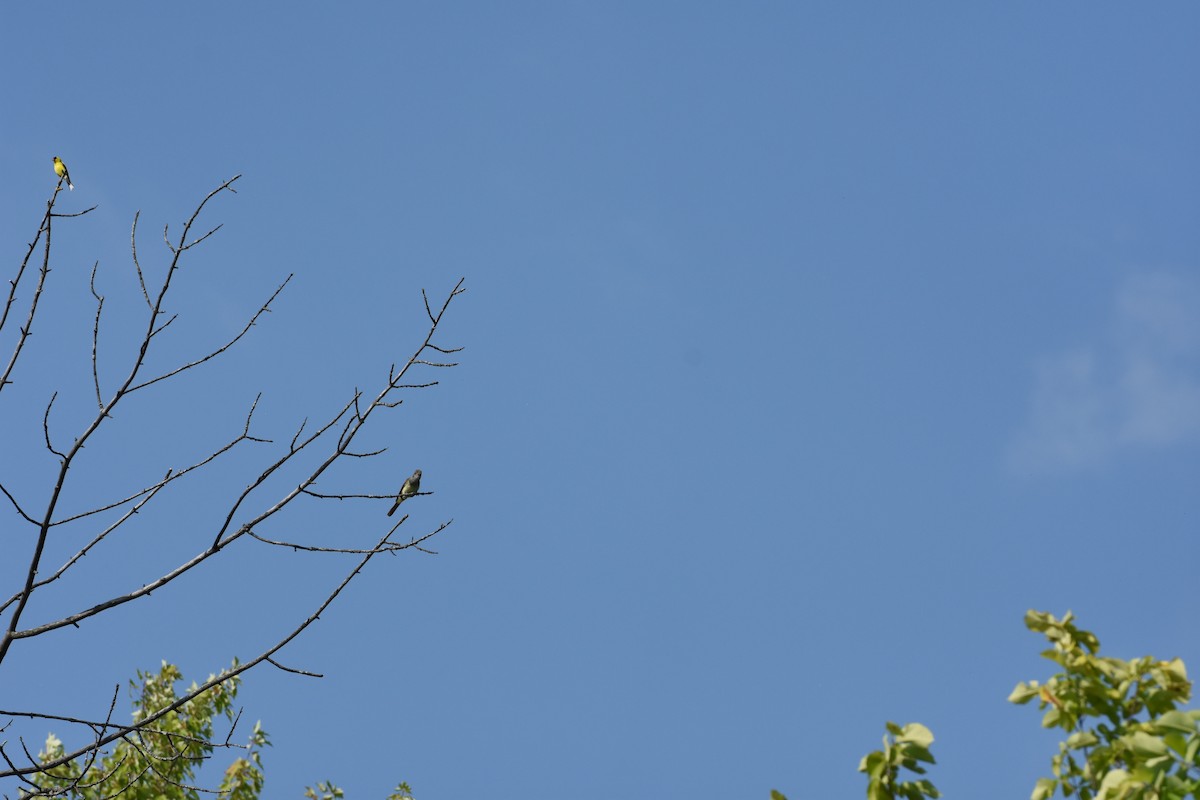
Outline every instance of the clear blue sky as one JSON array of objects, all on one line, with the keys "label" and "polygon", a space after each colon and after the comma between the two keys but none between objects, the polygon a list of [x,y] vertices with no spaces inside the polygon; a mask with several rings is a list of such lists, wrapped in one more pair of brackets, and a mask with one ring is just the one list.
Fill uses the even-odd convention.
[{"label": "clear blue sky", "polygon": [[[1055,750],[1035,711],[1004,702],[1015,682],[1051,673],[1021,618],[1026,609],[1074,610],[1113,656],[1178,655],[1200,670],[1195,569],[1200,529],[1200,10],[1192,3],[517,3],[13,5],[0,30],[4,123],[0,128],[0,245],[8,281],[52,188],[51,155],[66,159],[77,187],[59,208],[100,210],[54,230],[58,256],[23,382],[0,398],[0,479],[42,498],[53,464],[39,444],[41,408],[57,387],[56,431],[68,441],[88,412],[92,261],[113,316],[101,362],[111,384],[123,361],[119,315],[140,313],[128,255],[129,223],[141,208],[143,266],[164,264],[161,235],[225,177],[245,175],[204,217],[227,226],[187,262],[158,366],[193,356],[235,330],[290,271],[297,275],[272,312],[229,357],[123,409],[72,485],[72,510],[150,481],[234,432],[260,389],[260,434],[285,444],[301,419],[323,417],[357,387],[373,390],[422,335],[421,286],[441,297],[464,275],[470,290],[451,307],[440,343],[465,346],[461,365],[368,432],[388,453],[330,476],[321,489],[386,493],[418,465],[432,494],[411,504],[413,534],[454,518],[429,555],[378,559],[282,661],[328,675],[321,681],[265,670],[251,673],[239,699],[272,735],[266,796],[297,796],[304,784],[332,777],[358,799],[380,798],[403,777],[423,800],[648,797],[855,797],[866,787],[855,766],[891,720],[929,724],[940,763],[932,777],[948,796],[1025,797]],[[288,631],[339,580],[349,561],[287,554],[243,540],[218,564],[97,621],[16,647],[0,673],[0,704],[103,716],[112,686],[167,658],[198,679]],[[278,450],[249,449],[147,512],[141,526],[86,560],[73,584],[29,607],[30,623],[130,590],[207,545],[227,495],[245,485]],[[368,545],[384,530],[386,502],[305,505],[264,532],[314,543]],[[0,578],[28,558],[25,532],[3,511]]]}]

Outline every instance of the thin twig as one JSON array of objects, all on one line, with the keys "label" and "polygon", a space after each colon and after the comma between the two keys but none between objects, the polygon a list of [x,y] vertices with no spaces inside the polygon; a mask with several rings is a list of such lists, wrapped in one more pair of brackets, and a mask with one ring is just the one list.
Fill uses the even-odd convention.
[{"label": "thin twig", "polygon": [[43,418],[43,428],[45,443],[47,448],[51,453],[60,457],[61,460],[67,457],[52,446],[48,427],[48,420],[51,409],[57,397],[57,390],[52,395],[52,396],[46,407]]},{"label": "thin twig", "polygon": [[25,512],[15,498],[3,484],[0,484],[0,490],[9,500],[20,516],[22,517],[27,521],[35,525],[40,523]]},{"label": "thin twig", "polygon": [[[375,550],[356,548],[344,548],[322,547],[269,539],[251,531],[247,534],[252,538],[266,544],[281,547],[299,552],[354,554],[359,555],[374,552],[396,552],[413,547],[418,543],[443,530],[450,524],[452,520],[442,524],[434,532],[407,543],[388,542],[384,547]],[[391,527],[392,533],[408,518],[407,513]]]},{"label": "thin twig", "polygon": [[98,303],[94,323],[91,361],[94,386],[98,407],[103,407],[103,402],[98,375],[98,360],[97,356],[99,327],[104,300],[104,297],[97,292],[95,286],[95,279],[98,268],[98,259],[94,264],[89,283],[91,293]]},{"label": "thin twig", "polygon": [[136,238],[137,226],[140,215],[140,209],[135,214],[131,232],[131,246],[132,256],[139,282],[141,288],[148,308],[153,310],[153,304],[150,298],[141,266],[138,258],[136,246]]},{"label": "thin twig", "polygon": [[[295,273],[291,273],[285,280],[274,292],[271,296],[253,316],[236,336],[221,347],[196,360],[185,364],[171,371],[130,387],[130,392],[139,390],[171,377],[208,361],[226,351],[244,336],[263,314],[270,311],[270,305],[292,278]],[[164,329],[169,322],[162,326]]]},{"label": "thin twig", "polygon": [[[67,562],[51,575],[34,583],[35,590],[60,578],[66,571],[83,557],[101,541],[141,510],[166,484],[165,480],[156,486],[139,502],[133,506],[129,510],[110,526],[99,533],[87,544],[70,557]],[[17,592],[0,606],[0,613],[19,599],[21,592]]]},{"label": "thin twig", "polygon": [[[44,223],[45,240],[42,263],[39,273],[38,281],[33,294],[25,324],[19,328],[19,335],[12,355],[3,373],[0,377],[0,392],[10,381],[10,376],[20,356],[31,331],[41,295],[47,278],[51,270],[49,264],[51,240],[51,211],[54,200],[48,202],[48,208]],[[13,282],[13,291],[15,292],[17,282]],[[23,273],[24,264],[21,269]]]},{"label": "thin twig", "polygon": [[287,667],[268,657],[266,661],[272,665],[283,671],[310,677],[323,678],[323,674],[313,672],[294,668]]},{"label": "thin twig", "polygon": [[[353,499],[380,499],[393,500],[397,497],[395,491],[383,494],[328,494],[320,493],[310,490],[305,490],[304,494],[321,499],[334,499],[338,500]],[[406,495],[406,497],[414,497],[435,494],[431,491],[427,491]]]}]

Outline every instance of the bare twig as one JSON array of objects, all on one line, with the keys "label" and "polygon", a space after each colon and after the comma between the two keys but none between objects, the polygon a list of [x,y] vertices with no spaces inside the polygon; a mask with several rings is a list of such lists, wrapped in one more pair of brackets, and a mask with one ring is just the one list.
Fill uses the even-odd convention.
[{"label": "bare twig", "polygon": [[67,457],[52,446],[48,427],[48,420],[51,409],[57,397],[57,390],[52,396],[46,407],[43,418],[43,426],[44,438],[47,449],[53,454],[60,457],[61,460]]},{"label": "bare twig", "polygon": [[0,490],[9,500],[19,515],[27,521],[37,526],[38,521],[34,519],[28,514],[22,508],[15,498],[3,484],[0,484]]},{"label": "bare twig", "polygon": [[[2,331],[8,318],[9,312],[16,299],[16,292],[29,261],[47,227],[49,218],[48,211],[41,224],[33,241],[29,243],[27,252],[19,266],[15,277],[9,281],[10,285],[10,290],[2,312],[0,312],[0,331]],[[53,199],[49,202],[53,203]]]},{"label": "bare twig", "polygon": [[149,295],[144,277],[137,254],[136,241],[137,224],[140,217],[140,210],[135,213],[131,231],[131,246],[132,256],[139,282],[141,288],[148,308],[153,312],[153,304]]},{"label": "bare twig", "polygon": [[58,195],[56,191],[47,202],[47,207],[34,240],[28,244],[28,249],[19,266],[15,277],[9,281],[10,285],[10,291],[2,312],[0,312],[0,331],[2,331],[6,323],[11,307],[15,302],[16,292],[29,261],[44,233],[48,233],[51,217],[78,217],[93,211],[95,206],[73,214],[53,214],[53,207]]},{"label": "bare twig", "polygon": [[[268,545],[277,546],[297,551],[325,553],[358,554],[364,554],[376,552],[387,552],[392,553],[411,548],[446,529],[454,520],[450,520],[440,526],[432,532],[406,543],[388,542],[383,547],[373,549],[340,548],[322,547],[269,539],[252,531],[247,534],[252,538]],[[407,513],[392,526],[390,533],[393,532],[409,518]]]},{"label": "bare twig", "polygon": [[431,310],[426,292],[424,288],[421,290],[425,308],[427,315],[432,323],[436,325],[437,321]]},{"label": "bare twig", "polygon": [[268,657],[266,661],[272,665],[283,671],[310,677],[322,678],[325,676],[319,673],[287,667]]},{"label": "bare twig", "polygon": [[181,246],[180,248],[180,252],[185,251],[199,244],[214,234],[223,227],[223,224],[219,224],[207,233],[199,237],[191,242]]},{"label": "bare twig", "polygon": [[243,432],[227,443],[197,462],[181,470],[168,470],[167,475],[160,481],[137,491],[128,496],[101,506],[51,522],[51,526],[63,525],[123,505],[179,479],[198,469],[202,468],[243,441],[258,443],[271,443],[272,440],[250,435],[249,430],[254,412],[261,397],[261,392],[255,399],[247,415]]},{"label": "bare twig", "polygon": [[[37,284],[30,305],[25,324],[19,328],[19,335],[12,355],[4,371],[0,376],[0,392],[10,382],[9,378],[20,356],[26,341],[31,333],[40,298],[50,271],[49,263],[51,239],[51,209],[54,201],[53,197],[48,203],[48,207],[42,228],[45,234],[45,240],[42,263]],[[9,301],[11,305],[20,275],[26,269],[23,262],[17,279],[13,281]],[[7,317],[8,310],[7,305],[3,316]],[[0,320],[1,327],[4,320]]]},{"label": "bare twig", "polygon": [[308,422],[307,416],[301,423],[296,433],[293,437],[290,444],[290,451],[294,452],[296,449],[296,442],[303,432]]},{"label": "bare twig", "polygon": [[99,327],[104,300],[104,297],[97,292],[95,286],[95,280],[99,261],[95,261],[89,284],[90,290],[97,303],[93,332],[92,353],[91,361],[94,386],[98,407],[103,407],[103,402],[98,375],[98,361],[97,356]]},{"label": "bare twig", "polygon": [[[204,363],[221,354],[230,348],[244,336],[263,314],[270,311],[270,305],[288,283],[294,276],[294,272],[286,278],[262,306],[251,318],[240,332],[224,345],[202,357],[156,377],[130,387],[130,392],[139,390],[158,382],[174,376],[186,370]],[[164,329],[174,318],[162,326]],[[156,335],[161,329],[154,332]],[[189,249],[190,246],[181,249]]]},{"label": "bare twig", "polygon": [[[129,510],[110,526],[99,533],[87,544],[73,555],[66,563],[51,575],[35,583],[33,587],[35,590],[60,578],[66,571],[83,557],[101,541],[137,513],[165,486],[167,481],[165,480],[156,486],[139,502],[133,506]],[[1,613],[20,598],[20,591],[11,597],[0,606]]]},{"label": "bare twig", "polygon": [[165,322],[151,330],[149,334],[149,338],[155,337],[163,331],[178,318],[177,314],[173,315]]},{"label": "bare twig", "polygon": [[98,208],[98,206],[93,206],[78,212],[68,213],[60,213],[56,212],[49,215],[56,218],[73,218],[82,216]]},{"label": "bare twig", "polygon": [[[304,494],[321,499],[334,499],[338,500],[353,499],[378,499],[395,500],[396,496],[396,491],[382,494],[330,494],[320,493],[305,489]],[[432,490],[425,492],[419,492],[407,495],[405,497],[413,497],[433,494]]]}]

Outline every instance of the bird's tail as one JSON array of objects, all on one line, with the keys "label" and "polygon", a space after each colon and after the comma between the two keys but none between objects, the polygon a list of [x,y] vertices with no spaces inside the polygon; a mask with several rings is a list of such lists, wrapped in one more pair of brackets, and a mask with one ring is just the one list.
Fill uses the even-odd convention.
[{"label": "bird's tail", "polygon": [[387,513],[387,516],[392,516],[399,506],[401,501],[397,500],[397,501],[391,508]]}]

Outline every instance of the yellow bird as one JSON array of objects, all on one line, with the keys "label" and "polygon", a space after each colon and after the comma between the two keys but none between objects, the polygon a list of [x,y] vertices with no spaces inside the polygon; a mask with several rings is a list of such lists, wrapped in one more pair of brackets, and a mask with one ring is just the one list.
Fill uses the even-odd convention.
[{"label": "yellow bird", "polygon": [[57,156],[53,156],[53,163],[55,174],[60,178],[65,178],[69,189],[73,191],[74,187],[71,181],[68,169],[63,161]]}]

